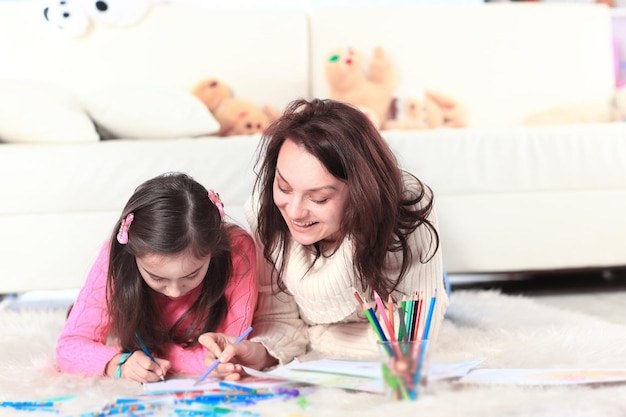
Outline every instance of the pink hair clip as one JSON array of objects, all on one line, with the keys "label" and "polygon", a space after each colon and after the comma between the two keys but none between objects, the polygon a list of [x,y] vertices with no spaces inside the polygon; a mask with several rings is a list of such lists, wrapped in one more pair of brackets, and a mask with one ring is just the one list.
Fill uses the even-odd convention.
[{"label": "pink hair clip", "polygon": [[117,236],[117,241],[121,244],[127,244],[129,239],[128,235],[128,231],[131,224],[134,219],[134,213],[129,213],[121,222],[119,230]]},{"label": "pink hair clip", "polygon": [[219,212],[221,217],[224,218],[225,214],[224,205],[220,198],[219,194],[215,192],[215,191],[211,189],[208,193],[209,198],[213,203],[215,205]]}]

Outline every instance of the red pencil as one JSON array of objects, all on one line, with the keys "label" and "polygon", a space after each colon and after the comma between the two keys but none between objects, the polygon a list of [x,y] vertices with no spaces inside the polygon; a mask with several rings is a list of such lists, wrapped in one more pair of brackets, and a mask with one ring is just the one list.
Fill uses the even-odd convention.
[{"label": "red pencil", "polygon": [[366,302],[360,294],[356,289],[357,288],[352,287],[352,290],[355,297],[360,305],[361,305],[364,309],[365,307]]}]

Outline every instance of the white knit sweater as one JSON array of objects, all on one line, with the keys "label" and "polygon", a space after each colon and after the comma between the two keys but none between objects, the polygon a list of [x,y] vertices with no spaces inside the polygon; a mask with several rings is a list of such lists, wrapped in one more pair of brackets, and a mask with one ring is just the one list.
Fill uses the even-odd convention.
[{"label": "white knit sweater", "polygon": [[[257,257],[259,264],[259,295],[257,308],[253,321],[254,330],[250,339],[262,343],[271,355],[275,357],[283,364],[307,353],[325,357],[371,359],[377,356],[376,336],[361,307],[357,302],[352,291],[353,286],[363,294],[368,292],[362,288],[353,268],[353,244],[347,238],[332,256],[319,258],[311,268],[314,257],[310,250],[294,241],[290,242],[283,279],[289,293],[275,294],[276,285],[272,286],[270,269],[260,252]],[[421,264],[417,255],[413,256],[413,262],[398,289],[392,296],[397,300],[421,291],[428,300],[437,288],[437,300],[430,331],[431,340],[435,339],[449,301],[443,280],[441,248],[427,264]],[[425,227],[419,227],[409,239],[415,255],[418,248],[427,248],[431,237]],[[254,237],[257,229],[256,213],[258,209],[256,199],[251,199],[246,206],[246,215]],[[392,267],[400,264],[400,253],[389,253],[387,260]],[[404,175],[405,187],[415,189],[418,185],[411,176]],[[433,209],[430,219],[437,228],[436,214]],[[262,251],[260,244],[257,250]]]}]

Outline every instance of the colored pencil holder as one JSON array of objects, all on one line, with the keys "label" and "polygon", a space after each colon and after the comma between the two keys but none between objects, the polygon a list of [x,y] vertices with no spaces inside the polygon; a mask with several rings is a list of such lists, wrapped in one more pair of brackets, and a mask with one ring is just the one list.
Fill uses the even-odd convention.
[{"label": "colored pencil holder", "polygon": [[377,342],[381,364],[385,393],[388,398],[395,401],[414,401],[418,399],[420,392],[420,388],[424,388],[426,384],[426,374],[429,340],[418,340],[416,341],[381,341]]}]

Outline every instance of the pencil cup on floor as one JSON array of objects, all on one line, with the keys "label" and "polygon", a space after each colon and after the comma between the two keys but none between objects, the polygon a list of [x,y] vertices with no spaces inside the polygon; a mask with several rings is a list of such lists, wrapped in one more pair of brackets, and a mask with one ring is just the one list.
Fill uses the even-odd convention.
[{"label": "pencil cup on floor", "polygon": [[386,396],[391,400],[400,401],[413,401],[417,400],[420,393],[420,389],[425,387],[426,381],[426,374],[428,346],[428,340],[419,340],[415,341],[403,341],[399,342],[395,341],[378,342],[379,357],[381,361],[383,382]]}]

